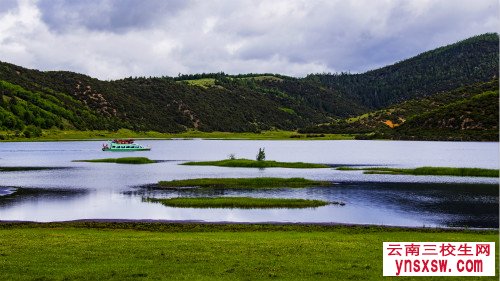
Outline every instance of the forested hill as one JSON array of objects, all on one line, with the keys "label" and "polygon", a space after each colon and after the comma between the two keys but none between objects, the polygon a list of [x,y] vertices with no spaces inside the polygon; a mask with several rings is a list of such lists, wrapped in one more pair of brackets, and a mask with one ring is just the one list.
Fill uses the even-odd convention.
[{"label": "forested hill", "polygon": [[255,132],[272,129],[294,130],[361,115],[372,110],[418,97],[432,96],[436,93],[484,81],[489,81],[498,74],[498,34],[485,34],[425,53],[397,64],[362,74],[310,75],[305,78],[296,78],[273,74],[257,74],[229,75],[222,73],[185,75],[177,77],[137,78],[128,78],[112,81],[103,81],[81,74],[62,71],[40,71],[0,62],[0,130],[29,131],[52,128],[86,130],[97,129],[115,130],[123,128],[141,131],[178,132],[193,129],[204,131]]},{"label": "forested hill", "polygon": [[405,139],[412,140],[441,140],[498,141],[499,117],[499,82],[497,78],[491,81],[458,88],[452,91],[439,93],[428,97],[412,99],[389,107],[371,112],[352,118],[340,119],[330,123],[313,126],[298,131],[302,133],[347,133],[366,134],[357,136],[363,138]]},{"label": "forested hill", "polygon": [[476,95],[471,98],[458,101],[415,116],[409,119],[401,126],[394,129],[392,139],[413,139],[417,140],[421,139],[432,140],[449,140],[498,141],[499,137],[499,102],[499,94],[498,89],[495,91],[489,91]]},{"label": "forested hill", "polygon": [[[297,128],[327,121],[333,118],[343,117],[364,112],[365,108],[345,98],[332,90],[326,89],[309,81],[283,76],[261,75],[248,75],[230,76],[222,73],[212,74],[189,75],[175,78],[168,77],[154,78],[129,78],[113,81],[102,81],[80,74],[68,72],[43,72],[27,69],[7,63],[0,63],[0,91],[1,95],[0,128],[9,129],[21,129],[28,124],[43,128],[49,128],[54,125],[61,128],[92,129],[108,129],[127,128],[140,131],[151,130],[163,132],[177,132],[189,129],[196,129],[204,131],[221,131],[250,132],[273,129],[293,130]],[[75,114],[61,114],[61,108],[64,108]],[[267,85],[271,79],[279,84]],[[49,117],[50,122],[41,122]]]},{"label": "forested hill", "polygon": [[360,74],[322,74],[310,75],[306,78],[318,82],[327,87],[334,90],[364,106],[374,109],[378,109],[410,99],[427,96],[440,92],[452,90],[462,86],[469,85],[479,82],[485,82],[497,77],[499,68],[499,38],[497,33],[489,33],[470,38],[459,42],[430,51],[392,65]]}]

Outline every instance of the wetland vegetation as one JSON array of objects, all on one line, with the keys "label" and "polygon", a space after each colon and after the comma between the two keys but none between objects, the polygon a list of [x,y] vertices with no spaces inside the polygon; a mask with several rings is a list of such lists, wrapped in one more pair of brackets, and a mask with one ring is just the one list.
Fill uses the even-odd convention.
[{"label": "wetland vegetation", "polygon": [[365,171],[364,174],[395,174],[418,175],[427,175],[450,176],[475,177],[499,177],[499,169],[468,168],[440,167],[422,167],[410,169],[402,168],[374,167],[361,168],[347,167],[338,167],[337,170],[342,170],[346,171],[353,170],[358,170]]},{"label": "wetland vegetation", "polygon": [[[151,202],[157,202],[169,207],[192,208],[243,208],[247,209],[258,208],[307,208],[325,206],[331,203],[321,200],[298,199],[284,198],[263,198],[241,197],[196,197],[192,198],[186,197],[180,197],[176,198],[160,199],[148,198],[144,200]],[[344,203],[334,202],[332,204],[344,205]]]},{"label": "wetland vegetation", "polygon": [[330,185],[331,183],[327,181],[318,181],[301,178],[282,178],[260,177],[258,178],[204,178],[180,180],[161,181],[157,184],[162,188],[194,187],[211,188],[224,188],[228,189],[235,188],[245,188],[249,189],[256,188],[298,188]]},{"label": "wetland vegetation", "polygon": [[260,160],[262,161],[247,159],[224,159],[226,160],[212,161],[208,161],[186,162],[181,165],[206,166],[236,167],[255,168],[271,168],[275,167],[286,168],[332,168],[329,166],[324,164],[320,164],[299,162],[281,162],[269,160]]}]

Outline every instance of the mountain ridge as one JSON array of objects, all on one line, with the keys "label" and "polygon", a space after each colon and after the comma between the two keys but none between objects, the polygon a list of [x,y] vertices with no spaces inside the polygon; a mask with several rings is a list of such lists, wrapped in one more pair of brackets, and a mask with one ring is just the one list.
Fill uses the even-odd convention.
[{"label": "mountain ridge", "polygon": [[427,52],[391,65],[359,74],[310,74],[305,79],[273,74],[251,74],[229,75],[221,73],[182,75],[177,77],[129,78],[107,81],[102,81],[87,75],[66,71],[40,71],[0,62],[0,130],[23,130],[29,126],[44,129],[52,128],[86,130],[116,130],[123,128],[138,131],[181,132],[187,130],[243,132],[258,132],[264,130],[294,130],[313,127],[317,124],[327,124],[417,98],[428,97],[468,85],[490,81],[498,76],[498,34],[489,33],[477,36]]},{"label": "mountain ridge", "polygon": [[428,51],[388,66],[358,74],[312,74],[307,77],[318,81],[327,87],[334,88],[372,109],[382,108],[411,98],[421,97],[439,92],[452,90],[459,87],[476,83],[488,81],[498,76],[498,62],[499,58],[498,49],[498,33],[487,33],[462,40],[452,44]]}]

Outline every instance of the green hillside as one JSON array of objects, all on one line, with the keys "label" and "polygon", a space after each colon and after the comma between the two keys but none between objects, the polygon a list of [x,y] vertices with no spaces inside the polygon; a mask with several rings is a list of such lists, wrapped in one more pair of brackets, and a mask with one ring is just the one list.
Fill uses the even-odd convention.
[{"label": "green hillside", "polygon": [[118,119],[101,116],[96,112],[94,112],[82,103],[69,95],[55,91],[49,88],[40,87],[38,90],[28,90],[18,85],[6,81],[0,80],[0,129],[20,130],[25,130],[27,134],[44,129],[54,128],[65,129],[91,130],[95,129],[112,128],[117,129],[125,125]]},{"label": "green hillside", "polygon": [[[16,131],[16,135],[37,136],[41,129],[86,130],[110,130],[127,129],[135,131],[182,132],[188,130],[234,132],[258,132],[266,130],[283,130],[294,131],[302,127],[301,132],[322,133],[326,132],[345,133],[377,133],[370,137],[412,138],[429,137],[421,132],[427,129],[443,130],[430,121],[421,126],[409,122],[410,118],[451,103],[468,99],[478,94],[489,91],[498,92],[498,34],[484,34],[422,54],[396,64],[361,74],[332,74],[310,75],[305,78],[296,78],[275,74],[252,74],[230,75],[219,73],[180,75],[176,77],[132,77],[111,81],[103,81],[81,74],[63,71],[40,72],[0,61],[0,131]],[[480,122],[479,116],[468,116],[467,122]],[[478,127],[492,129],[494,125],[481,123]],[[475,125],[471,125],[464,129],[452,128],[466,132]],[[476,114],[491,114],[488,108]],[[403,127],[392,130],[403,123],[408,131],[404,131]],[[433,110],[430,114],[445,114]]]},{"label": "green hillside", "polygon": [[[321,89],[317,86],[295,78],[281,76],[278,80],[287,89],[281,90],[266,86],[267,82],[277,77],[268,75],[263,79],[259,76],[231,76],[220,73],[196,75],[174,78],[169,77],[153,78],[129,78],[113,81],[100,81],[87,76],[69,72],[40,72],[5,63],[0,63],[0,80],[5,81],[5,85],[22,88],[26,92],[37,93],[43,97],[53,92],[59,93],[53,96],[60,101],[70,100],[78,102],[69,110],[88,113],[99,120],[83,126],[69,122],[70,126],[80,129],[96,128],[113,130],[119,127],[140,131],[151,130],[162,132],[179,132],[191,129],[211,131],[253,132],[272,129],[292,130],[305,126],[326,121],[333,117],[341,117],[361,113],[363,108],[328,90]],[[31,123],[18,116],[20,121],[17,127],[5,121],[0,121],[0,128],[15,129]],[[2,108],[16,116],[18,112],[11,112],[10,108]],[[317,97],[309,95],[312,91]]]},{"label": "green hillside", "polygon": [[396,127],[392,135],[392,139],[416,139],[439,140],[454,140],[479,141],[483,140],[498,141],[499,137],[498,125],[499,115],[499,94],[498,89],[495,91],[487,91],[467,99],[461,100],[427,112],[413,116],[409,119],[401,126]]},{"label": "green hillside", "polygon": [[498,79],[484,83],[479,83],[469,86],[461,87],[452,91],[439,93],[429,97],[413,99],[379,110],[371,112],[352,118],[340,119],[330,123],[313,126],[298,131],[302,133],[338,133],[367,134],[371,138],[410,139],[441,140],[487,140],[494,141],[498,140],[498,91],[499,83]]}]

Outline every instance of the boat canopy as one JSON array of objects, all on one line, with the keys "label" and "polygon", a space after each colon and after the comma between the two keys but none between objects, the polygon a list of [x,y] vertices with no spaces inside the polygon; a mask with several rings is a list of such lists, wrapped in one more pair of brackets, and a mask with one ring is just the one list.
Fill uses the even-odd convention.
[{"label": "boat canopy", "polygon": [[134,143],[134,140],[132,139],[126,139],[124,140],[116,139],[112,141],[112,143],[123,144],[130,144]]}]

